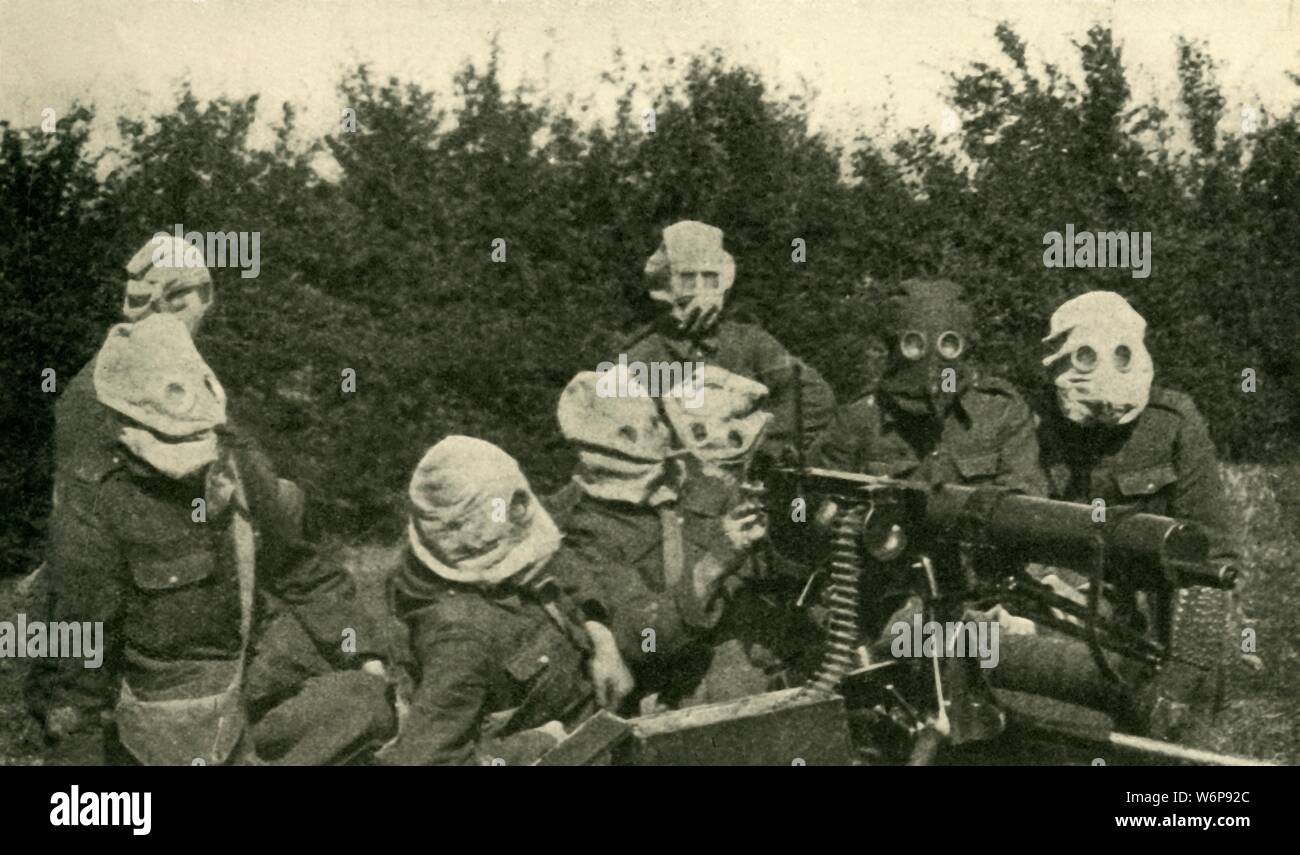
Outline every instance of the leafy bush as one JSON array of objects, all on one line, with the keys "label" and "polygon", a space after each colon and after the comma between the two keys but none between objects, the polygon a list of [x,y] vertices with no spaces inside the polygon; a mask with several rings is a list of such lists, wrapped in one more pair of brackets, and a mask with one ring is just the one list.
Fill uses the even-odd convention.
[{"label": "leafy bush", "polygon": [[[639,272],[667,223],[690,217],[721,226],[738,268],[734,311],[752,316],[823,371],[846,399],[870,384],[882,361],[875,335],[877,283],[917,275],[944,275],[965,283],[981,319],[981,355],[993,368],[1028,387],[1038,383],[1038,341],[1051,310],[1067,297],[1095,287],[1119,290],[1148,318],[1157,366],[1166,382],[1194,394],[1228,457],[1271,459],[1294,447],[1300,422],[1294,303],[1300,250],[1300,128],[1297,114],[1259,117],[1258,128],[1227,133],[1212,60],[1198,44],[1182,44],[1177,71],[1183,88],[1176,117],[1155,104],[1132,104],[1120,50],[1107,30],[1095,27],[1078,46],[1085,76],[1076,84],[1055,67],[1033,68],[1016,33],[1000,25],[994,34],[1006,62],[956,71],[949,96],[962,125],[949,139],[920,127],[887,146],[864,135],[849,150],[809,129],[815,99],[770,90],[760,74],[712,52],[668,63],[668,83],[631,78],[618,58],[605,80],[620,93],[611,121],[585,125],[582,105],[501,87],[495,51],[486,68],[464,67],[445,95],[359,67],[339,83],[340,102],[356,110],[357,128],[297,147],[293,107],[284,105],[271,149],[248,145],[259,99],[200,101],[182,87],[174,110],[146,121],[122,118],[116,166],[101,178],[86,146],[90,109],[71,110],[52,134],[0,125],[0,296],[3,300],[4,451],[0,487],[7,516],[0,547],[17,567],[36,560],[49,499],[51,402],[39,386],[42,367],[67,380],[95,351],[120,301],[123,262],[156,229],[260,231],[263,270],[257,280],[215,269],[218,302],[199,344],[230,391],[235,417],[257,432],[287,474],[308,483],[331,529],[349,537],[394,533],[409,472],[425,447],[451,432],[484,436],[518,456],[541,489],[561,485],[572,463],[554,425],[554,404],[568,377],[614,353],[620,337],[645,319]],[[1150,279],[1133,279],[1126,270],[1046,269],[1042,236],[1068,224],[1079,230],[1152,231],[1155,261]],[[311,164],[327,154],[338,164],[338,179],[324,180]],[[1257,371],[1258,392],[1240,391],[1244,368]],[[506,240],[507,263],[490,258],[496,237]],[[643,128],[643,104],[655,104],[654,132]],[[806,263],[792,261],[793,240],[806,242]],[[356,392],[342,391],[343,370],[355,370]]]}]

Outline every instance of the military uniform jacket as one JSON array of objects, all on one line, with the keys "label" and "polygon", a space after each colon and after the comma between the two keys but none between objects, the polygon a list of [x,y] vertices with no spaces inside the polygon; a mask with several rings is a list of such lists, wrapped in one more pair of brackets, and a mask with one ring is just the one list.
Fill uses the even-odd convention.
[{"label": "military uniform jacket", "polygon": [[1031,411],[1011,385],[995,378],[979,378],[966,389],[940,423],[913,417],[889,405],[879,394],[870,394],[839,409],[809,457],[813,465],[873,475],[920,480],[930,483],[994,484],[1015,488],[1031,495],[1046,495],[1047,484],[1039,465],[1034,421]]},{"label": "military uniform jacket", "polygon": [[1212,541],[1212,558],[1231,558],[1236,552],[1229,510],[1207,425],[1189,395],[1153,385],[1147,408],[1134,423],[1110,429],[1080,428],[1060,416],[1052,393],[1043,395],[1038,433],[1043,465],[1048,474],[1052,498],[1088,503],[1101,499],[1109,506],[1134,506],[1141,511],[1191,520],[1204,526]]},{"label": "military uniform jacket", "polygon": [[[239,577],[231,540],[225,533],[235,510],[206,507],[206,521],[195,521],[194,499],[204,497],[205,482],[202,476],[180,481],[163,477],[122,450],[99,446],[80,458],[72,476],[61,482],[53,514],[47,564],[52,592],[53,621],[102,621],[108,649],[103,669],[85,669],[80,659],[60,659],[51,682],[51,705],[96,710],[112,703],[121,678],[125,676],[137,696],[149,700],[188,697],[203,690],[203,663],[232,663],[243,655]],[[224,434],[217,468],[234,462],[247,499],[247,514],[255,537],[254,638],[260,622],[287,609],[294,613],[323,656],[338,667],[381,655],[385,639],[355,602],[353,581],[342,568],[326,561],[302,537],[297,511],[284,501],[280,482],[253,443],[234,434]],[[345,630],[352,630],[356,651],[344,652]]]},{"label": "military uniform jacket", "polygon": [[[739,573],[723,574],[707,585],[696,586],[696,576],[709,564],[739,571],[743,560],[728,544],[717,516],[679,502],[665,511],[675,515],[674,527],[679,546],[679,578],[670,581],[665,552],[666,531],[659,509],[598,500],[584,495],[563,522],[566,546],[551,564],[550,570],[589,617],[608,625],[628,666],[636,670],[667,662],[680,653],[705,643],[718,623],[727,604],[742,584]],[[654,645],[648,649],[646,630],[653,630]]]},{"label": "military uniform jacket", "polygon": [[[810,443],[826,425],[835,407],[834,394],[829,385],[815,369],[793,356],[779,341],[757,325],[722,319],[704,338],[692,339],[671,336],[656,330],[629,345],[627,355],[628,362],[703,362],[767,385],[769,392],[766,408],[774,415],[764,435],[763,447],[773,451],[794,445],[796,432],[795,399],[801,394],[806,445]],[[801,385],[795,386],[795,363],[801,366]]]},{"label": "military uniform jacket", "polygon": [[489,587],[457,584],[432,574],[406,547],[394,576],[391,593],[396,614],[408,626],[417,684],[398,738],[380,753],[379,762],[394,765],[469,765],[489,762],[498,756],[510,763],[529,760],[523,732],[555,720],[572,726],[594,710],[594,692],[585,672],[585,637],[577,611],[547,582],[519,587],[509,582]]},{"label": "military uniform jacket", "polygon": [[71,475],[76,466],[94,466],[96,458],[116,444],[106,416],[106,409],[98,400],[94,391],[93,376],[96,362],[93,358],[68,383],[55,402],[55,449],[56,477]]}]

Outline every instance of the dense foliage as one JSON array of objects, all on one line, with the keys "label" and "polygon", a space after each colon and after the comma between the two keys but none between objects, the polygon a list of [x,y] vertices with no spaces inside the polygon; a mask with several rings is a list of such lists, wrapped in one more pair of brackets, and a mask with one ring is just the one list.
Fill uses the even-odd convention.
[{"label": "dense foliage", "polygon": [[[591,124],[583,102],[547,100],[528,88],[504,91],[495,66],[463,68],[446,96],[359,67],[339,85],[340,105],[355,109],[356,126],[302,146],[291,105],[284,106],[273,148],[249,146],[258,98],[199,103],[185,87],[173,111],[147,120],[119,119],[121,144],[102,165],[87,152],[91,109],[77,107],[59,119],[56,132],[0,125],[0,285],[4,395],[0,497],[6,516],[0,547],[15,570],[37,561],[50,492],[52,395],[41,388],[42,369],[54,368],[61,387],[93,353],[120,305],[123,262],[157,229],[261,232],[261,275],[243,280],[235,269],[215,269],[218,305],[199,344],[231,393],[235,414],[257,432],[285,473],[309,484],[333,530],[352,536],[391,531],[407,476],[423,448],[452,431],[483,436],[513,452],[543,488],[563,482],[569,463],[552,416],[559,391],[574,371],[593,367],[640,318],[639,272],[664,225],[685,217],[723,227],[738,266],[736,305],[825,372],[846,399],[868,383],[881,355],[872,340],[878,284],[917,274],[943,274],[965,284],[980,311],[983,359],[1027,387],[1038,382],[1039,340],[1051,310],[1065,297],[1093,288],[1119,289],[1149,319],[1152,351],[1165,382],[1194,394],[1226,456],[1273,460],[1293,447],[1300,427],[1295,288],[1300,267],[1300,114],[1227,117],[1210,56],[1193,43],[1179,49],[1180,101],[1174,114],[1132,100],[1120,51],[1107,30],[1094,28],[1079,46],[1084,74],[1078,83],[1056,66],[1033,67],[1014,32],[996,29],[1001,58],[954,74],[949,97],[961,126],[947,137],[926,126],[886,146],[864,134],[847,150],[809,127],[816,100],[772,92],[759,74],[711,53],[670,64],[670,84],[633,80],[617,58],[605,83],[621,93],[613,120]],[[1151,231],[1155,264],[1147,280],[1121,270],[1047,269],[1042,236],[1069,223],[1081,230]],[[328,181],[312,165],[328,155],[340,168]],[[1256,371],[1257,392],[1241,391],[1244,368]],[[506,240],[506,263],[491,260],[495,238]],[[356,392],[342,391],[342,371],[356,372]],[[794,239],[806,242],[806,262],[792,261]],[[655,105],[653,132],[641,111]]]}]

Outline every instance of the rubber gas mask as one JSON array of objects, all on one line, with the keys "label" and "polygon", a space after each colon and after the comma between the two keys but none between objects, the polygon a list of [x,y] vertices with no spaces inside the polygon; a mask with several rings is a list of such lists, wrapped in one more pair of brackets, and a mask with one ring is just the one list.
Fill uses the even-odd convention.
[{"label": "rubber gas mask", "polygon": [[891,348],[886,372],[880,383],[880,390],[899,408],[912,415],[942,418],[969,384],[972,319],[969,308],[962,302],[958,286],[948,281],[909,280],[901,285],[898,293],[889,299]]}]

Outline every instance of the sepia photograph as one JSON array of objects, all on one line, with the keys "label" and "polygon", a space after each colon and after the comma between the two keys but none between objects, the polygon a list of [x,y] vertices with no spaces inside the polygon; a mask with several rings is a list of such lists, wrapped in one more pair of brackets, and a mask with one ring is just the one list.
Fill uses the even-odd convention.
[{"label": "sepia photograph", "polygon": [[[264,0],[0,0],[0,553],[0,767],[14,789],[43,767],[39,825],[150,828],[150,802],[49,767],[116,767],[132,792],[154,787],[138,766],[649,766],[1244,767],[1300,764],[1300,10],[1294,0]],[[1250,787],[1236,770],[1202,793],[1168,773],[1088,818],[1100,825],[1250,826]],[[1120,787],[1124,772],[1078,771]]]}]

